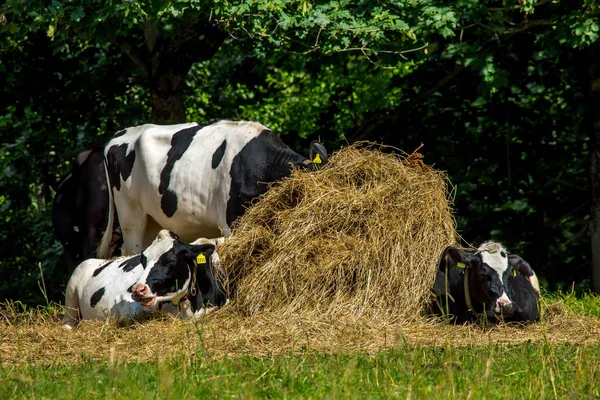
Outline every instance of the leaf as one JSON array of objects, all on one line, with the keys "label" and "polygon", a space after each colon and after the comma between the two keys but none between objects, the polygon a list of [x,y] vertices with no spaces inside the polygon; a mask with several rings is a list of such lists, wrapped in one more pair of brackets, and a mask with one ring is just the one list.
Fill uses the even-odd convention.
[{"label": "leaf", "polygon": [[51,25],[49,25],[47,32],[47,36],[51,38],[54,38],[55,32],[55,26]]},{"label": "leaf", "polygon": [[85,18],[85,13],[83,7],[81,6],[79,6],[72,12],[70,17],[72,21],[74,21],[79,22],[84,16]]}]

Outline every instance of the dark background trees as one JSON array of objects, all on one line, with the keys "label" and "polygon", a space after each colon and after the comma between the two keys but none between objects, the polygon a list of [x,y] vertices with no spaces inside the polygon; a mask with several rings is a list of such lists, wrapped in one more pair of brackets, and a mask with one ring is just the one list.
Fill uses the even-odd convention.
[{"label": "dark background trees", "polygon": [[286,142],[303,150],[308,140],[319,136],[332,149],[357,140],[376,140],[410,152],[422,144],[426,162],[448,172],[451,179],[459,233],[471,243],[494,237],[530,261],[548,288],[592,288],[592,270],[600,271],[600,236],[599,97],[598,5],[594,1],[566,2],[461,1],[453,5],[439,2],[287,2],[229,1],[192,3],[155,1],[123,3],[8,1],[0,9],[0,111],[0,297],[35,303],[43,300],[38,285],[42,270],[51,298],[59,300],[67,279],[50,223],[51,198],[58,178],[67,172],[76,152],[103,143],[121,127],[149,122],[166,123],[193,120],[204,123],[226,118],[258,120],[283,135]]}]

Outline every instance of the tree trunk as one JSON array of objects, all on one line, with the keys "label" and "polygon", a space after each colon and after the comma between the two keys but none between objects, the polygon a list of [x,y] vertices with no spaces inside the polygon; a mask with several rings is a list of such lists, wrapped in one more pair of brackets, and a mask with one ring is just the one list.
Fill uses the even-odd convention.
[{"label": "tree trunk", "polygon": [[592,288],[595,293],[600,293],[600,133],[598,129],[593,130],[591,140],[591,164],[590,168],[591,172],[592,199],[590,224],[592,265]]},{"label": "tree trunk", "polygon": [[157,71],[156,76],[150,78],[149,86],[150,90],[150,100],[152,111],[152,122],[158,124],[174,124],[186,122],[185,97],[184,92],[186,75],[191,67],[191,62],[190,65],[185,71],[175,71],[171,70],[165,71]]},{"label": "tree trunk", "polygon": [[159,21],[146,20],[143,25],[144,37],[144,44],[132,42],[126,38],[115,36],[109,36],[109,40],[123,51],[136,65],[147,79],[150,96],[150,103],[152,110],[152,122],[159,124],[172,124],[186,122],[185,103],[185,80],[188,73],[194,63],[207,60],[214,56],[226,38],[226,33],[220,31],[217,25],[210,21],[210,17],[206,16],[201,18],[192,16],[182,19],[177,31],[179,35],[173,36],[167,35],[160,30],[160,25]]},{"label": "tree trunk", "polygon": [[600,59],[600,45],[594,44],[591,50],[590,65],[589,69],[590,73],[590,96],[588,106],[587,124],[590,134],[590,173],[592,193],[590,227],[592,258],[592,288],[595,293],[600,293]]}]

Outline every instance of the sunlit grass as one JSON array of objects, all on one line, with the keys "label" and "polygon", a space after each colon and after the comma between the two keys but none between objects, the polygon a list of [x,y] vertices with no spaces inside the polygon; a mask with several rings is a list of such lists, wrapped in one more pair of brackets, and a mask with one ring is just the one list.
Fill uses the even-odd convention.
[{"label": "sunlit grass", "polygon": [[45,398],[62,399],[111,398],[118,399],[157,398],[229,398],[233,397],[252,398],[408,398],[594,398],[600,396],[600,345],[587,346],[567,344],[554,346],[544,343],[504,346],[491,343],[485,346],[436,347],[406,346],[374,354],[354,353],[327,355],[310,351],[299,354],[280,354],[269,357],[246,356],[216,359],[209,357],[201,350],[189,355],[179,355],[168,360],[145,363],[120,363],[83,361],[74,365],[53,365],[49,367],[23,365],[0,368],[0,398]]}]

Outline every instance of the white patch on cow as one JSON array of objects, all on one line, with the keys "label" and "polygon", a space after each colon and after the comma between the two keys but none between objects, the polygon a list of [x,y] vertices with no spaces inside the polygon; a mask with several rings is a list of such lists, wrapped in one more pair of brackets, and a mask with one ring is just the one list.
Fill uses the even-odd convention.
[{"label": "white patch on cow", "polygon": [[[227,203],[231,186],[230,168],[234,158],[248,142],[258,136],[267,127],[255,122],[221,121],[203,128],[197,132],[188,149],[174,165],[170,177],[169,188],[177,194],[177,209],[173,217],[167,217],[161,207],[161,197],[158,191],[160,183],[160,175],[167,162],[167,155],[171,147],[171,139],[176,132],[198,124],[184,124],[167,126],[147,125],[130,128],[122,135],[114,138],[107,144],[106,150],[115,145],[128,143],[127,155],[134,148],[136,156],[130,178],[123,182],[119,191],[113,191],[113,197],[123,231],[123,243],[122,251],[126,254],[140,253],[150,242],[160,227],[177,233],[183,242],[189,242],[199,237],[211,237],[228,236],[231,231],[226,219]],[[227,140],[225,152],[217,168],[212,169],[212,156],[225,140]]]},{"label": "white patch on cow", "polygon": [[143,253],[147,260],[145,271],[142,277],[146,278],[150,270],[163,254],[171,250],[173,247],[175,240],[171,235],[169,231],[165,229],[161,230],[152,243]]},{"label": "white patch on cow", "polygon": [[532,275],[526,278],[530,281],[530,282],[533,288],[536,292],[539,298],[540,297],[541,297],[539,282],[535,272]]},{"label": "white patch on cow", "polygon": [[511,304],[511,300],[510,300],[505,292],[503,292],[496,302],[495,309],[494,308],[495,313],[500,314],[502,309],[501,310],[502,306],[509,305]]},{"label": "white patch on cow", "polygon": [[[496,242],[489,241],[483,243],[479,246],[478,251],[481,255],[483,263],[487,264],[490,267],[497,273],[501,282],[503,282],[503,275],[509,267],[506,249],[500,244]],[[504,257],[500,254],[503,253]]]},{"label": "white patch on cow", "polygon": [[[478,251],[482,257],[482,261],[495,271],[499,278],[503,288],[504,288],[503,275],[507,270],[509,265],[507,252],[505,247],[503,247],[500,243],[490,241],[482,243],[479,247]],[[500,314],[502,305],[508,305],[512,303],[504,289],[501,295],[496,302],[494,311]]]}]

